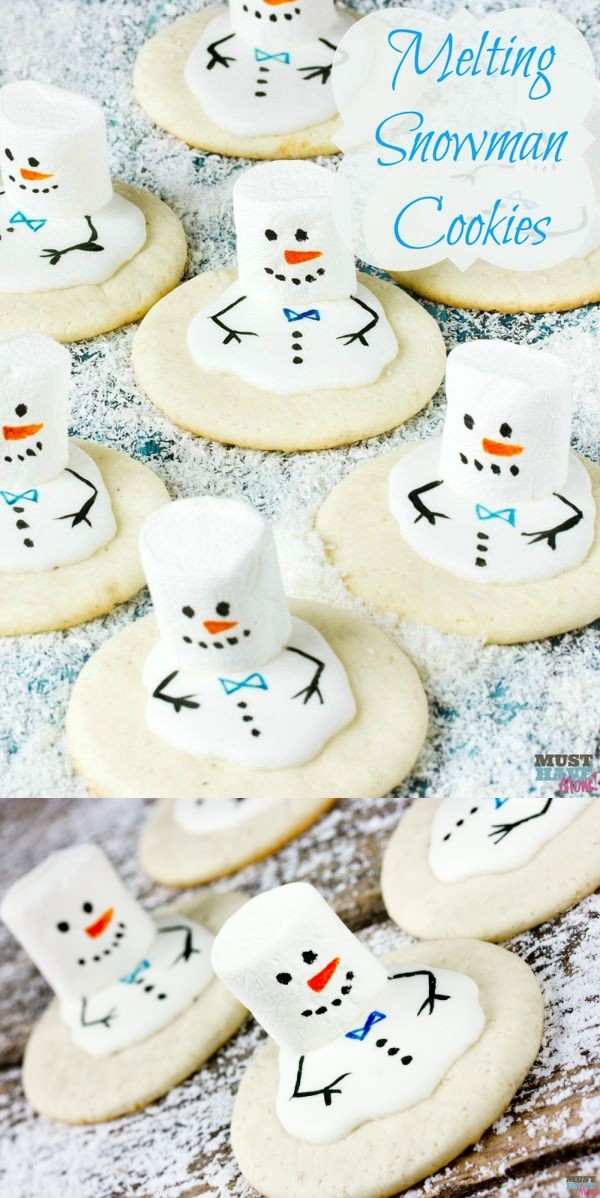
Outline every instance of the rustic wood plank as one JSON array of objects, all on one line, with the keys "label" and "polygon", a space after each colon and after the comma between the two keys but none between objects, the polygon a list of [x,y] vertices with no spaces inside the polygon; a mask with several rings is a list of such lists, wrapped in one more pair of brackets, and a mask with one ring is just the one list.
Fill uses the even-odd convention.
[{"label": "rustic wood plank", "polygon": [[[254,1198],[253,1192],[240,1178],[229,1148],[229,1123],[234,1094],[246,1064],[263,1037],[252,1020],[201,1072],[162,1100],[135,1116],[93,1129],[68,1129],[33,1116],[21,1091],[18,1068],[28,1031],[48,1000],[48,989],[3,928],[0,932],[0,1069],[0,1176],[4,1198],[63,1198],[65,1175],[70,1179],[69,1198],[196,1198],[200,1195]],[[409,1197],[469,1198],[479,1194],[491,1198],[567,1196],[566,1178],[600,1168],[600,1001],[600,970],[596,945],[600,914],[598,896],[592,896],[556,921],[518,937],[508,945],[532,965],[544,990],[548,1010],[543,1050],[511,1107],[477,1145],[435,1177],[410,1190]],[[408,940],[385,918],[378,883],[381,852],[407,801],[364,801],[343,801],[314,828],[264,863],[249,867],[221,886],[255,891],[302,877],[314,881],[340,913],[378,953]],[[75,840],[95,839],[103,845],[136,894],[154,904],[168,897],[167,892],[149,884],[139,870],[134,849],[147,804],[129,800],[7,800],[0,804],[3,887],[50,852]]]}]

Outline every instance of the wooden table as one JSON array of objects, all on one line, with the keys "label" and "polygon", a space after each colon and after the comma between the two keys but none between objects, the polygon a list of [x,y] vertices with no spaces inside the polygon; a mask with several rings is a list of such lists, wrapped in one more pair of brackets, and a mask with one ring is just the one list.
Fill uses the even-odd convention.
[{"label": "wooden table", "polygon": [[[254,1198],[254,1193],[240,1177],[229,1147],[228,1129],[233,1098],[248,1059],[263,1036],[253,1020],[196,1075],[159,1102],[132,1117],[93,1128],[67,1128],[33,1115],[21,1091],[19,1066],[29,1029],[49,1000],[48,988],[5,929],[0,927],[0,1193],[3,1198],[194,1198],[198,1195],[230,1195],[234,1198]],[[579,1174],[600,1176],[600,957],[598,941],[600,907],[596,894],[562,917],[507,944],[532,966],[542,986],[548,1010],[542,1051],[514,1102],[481,1141],[439,1174],[407,1192],[410,1198],[434,1193],[439,1198],[568,1197],[567,1180]],[[253,892],[296,879],[314,881],[350,926],[378,952],[410,941],[387,920],[378,885],[381,853],[408,800],[343,801],[315,827],[275,856],[219,884],[219,889],[238,888]],[[94,840],[103,846],[137,896],[153,906],[170,897],[140,873],[136,860],[137,837],[150,804],[132,800],[1,800],[0,804],[1,890],[50,853],[75,841]],[[295,1198],[291,1178],[289,1198]]]}]

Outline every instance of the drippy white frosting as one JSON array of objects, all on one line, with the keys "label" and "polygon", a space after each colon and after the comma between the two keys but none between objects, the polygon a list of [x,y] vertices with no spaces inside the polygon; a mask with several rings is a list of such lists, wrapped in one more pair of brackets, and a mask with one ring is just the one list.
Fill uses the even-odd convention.
[{"label": "drippy white frosting", "polygon": [[0,480],[0,573],[41,572],[86,560],[115,537],[116,527],[110,497],[97,465],[90,456],[71,442],[67,469],[51,481],[37,487],[28,487],[19,492],[3,487]]},{"label": "drippy white frosting", "polygon": [[[398,342],[379,301],[367,288],[359,284],[354,298],[288,307],[263,302],[249,296],[237,303],[243,293],[237,280],[219,299],[194,317],[188,329],[188,345],[194,361],[204,370],[215,373],[236,375],[250,385],[275,394],[287,395],[320,389],[359,388],[374,383],[398,354]],[[240,338],[230,338],[225,328],[215,322],[215,316],[230,329],[244,331]],[[223,315],[218,315],[232,304],[237,305]],[[366,344],[355,335],[362,331]],[[300,319],[294,318],[303,313],[313,313]]]},{"label": "drippy white frosting", "polygon": [[[280,1080],[276,1106],[279,1119],[288,1134],[312,1143],[334,1143],[369,1120],[379,1119],[416,1105],[431,1095],[453,1064],[478,1040],[486,1023],[475,981],[464,975],[439,969],[428,971],[426,966],[403,963],[387,967],[390,974],[418,973],[415,977],[390,979],[348,1033],[300,1058],[297,1053],[281,1048],[279,1056]],[[332,1087],[330,1106],[326,1104],[323,1088]],[[449,997],[430,1001],[432,978],[436,995]]]},{"label": "drippy white frosting", "polygon": [[288,800],[279,798],[258,798],[221,799],[187,799],[183,798],[176,800],[173,810],[174,821],[181,827],[192,834],[200,836],[229,831],[243,824],[252,818],[273,807],[281,806]]},{"label": "drippy white frosting", "polygon": [[[326,20],[321,40],[273,55],[257,50],[232,31],[229,13],[221,13],[208,24],[186,63],[184,80],[206,114],[216,125],[237,137],[254,137],[290,133],[308,128],[334,116],[337,111],[329,76],[338,44],[352,23],[350,15],[339,12],[333,26]],[[228,60],[226,65],[217,58]]]},{"label": "drippy white frosting", "polygon": [[177,914],[156,916],[157,936],[135,969],[115,983],[93,994],[85,1000],[70,1000],[61,1002],[61,1015],[69,1029],[74,1043],[89,1055],[102,1056],[117,1052],[148,1039],[184,1011],[207,986],[214,976],[210,960],[213,937],[205,928]]},{"label": "drippy white frosting", "polygon": [[[313,759],[330,739],[354,718],[356,705],[344,667],[318,631],[302,620],[294,619],[292,635],[285,649],[269,662],[243,674],[228,672],[222,677],[175,669],[169,649],[159,640],[148,657],[143,676],[148,695],[146,717],[149,728],[162,740],[198,758],[218,758],[252,769],[282,769],[301,765]],[[186,704],[177,710],[171,701],[157,697],[159,693],[174,699],[185,698]]]},{"label": "drippy white frosting", "polygon": [[[398,521],[403,539],[424,559],[458,576],[479,582],[517,583],[552,577],[576,567],[585,559],[593,543],[596,511],[589,474],[574,454],[570,455],[568,478],[558,494],[542,499],[511,504],[509,500],[493,505],[460,495],[444,483],[440,467],[441,439],[431,439],[417,446],[396,464],[389,477],[389,507]],[[542,535],[577,517],[577,512],[582,514],[577,523],[557,535],[555,549]],[[419,511],[422,503],[434,517],[433,522]]]},{"label": "drippy white frosting", "polygon": [[[87,218],[63,219],[50,218],[44,223],[28,214],[26,195],[20,208],[0,194],[0,291],[11,293],[34,293],[86,284],[100,284],[110,279],[123,264],[139,252],[146,240],[145,216],[137,206],[115,193],[107,206]],[[55,261],[52,254],[69,250]],[[99,249],[68,248],[87,245]]]},{"label": "drippy white frosting", "polygon": [[550,841],[571,824],[594,799],[588,795],[565,795],[549,800],[526,798],[467,800],[449,798],[442,801],[436,812],[432,826],[429,853],[429,867],[438,881],[450,883],[481,875],[507,872],[526,865]]}]

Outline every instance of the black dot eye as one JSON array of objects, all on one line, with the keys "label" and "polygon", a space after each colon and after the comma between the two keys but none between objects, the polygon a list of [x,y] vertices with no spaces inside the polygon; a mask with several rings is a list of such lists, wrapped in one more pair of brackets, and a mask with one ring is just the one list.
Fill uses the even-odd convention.
[{"label": "black dot eye", "polygon": [[302,953],[302,958],[307,964],[312,965],[317,959],[317,954],[312,951],[307,951]]},{"label": "black dot eye", "polygon": [[473,417],[468,414],[464,414],[464,423],[467,429],[472,430],[474,426],[474,421]]},{"label": "black dot eye", "polygon": [[40,161],[35,158],[32,157],[28,158],[28,163],[30,167],[35,168],[39,166],[39,162]]},{"label": "black dot eye", "polygon": [[502,437],[506,438],[510,438],[512,435],[512,431],[513,431],[511,427],[508,423],[504,422],[500,427],[500,433]]},{"label": "black dot eye", "polygon": [[88,901],[84,903],[82,908],[85,914],[90,914],[93,912],[93,907],[92,903]]},{"label": "black dot eye", "polygon": [[273,241],[277,240],[277,233],[271,229],[267,229],[265,232],[265,236],[269,241]]},{"label": "black dot eye", "polygon": [[69,927],[70,927],[69,923],[65,921],[62,921],[57,924],[57,928],[61,933],[65,933],[69,931]]},{"label": "black dot eye", "polygon": [[302,229],[299,228],[296,232],[295,237],[298,242],[304,242],[308,240],[308,233]]},{"label": "black dot eye", "polygon": [[186,606],[182,608],[182,613],[188,618],[193,618],[195,614],[194,610],[190,606]]},{"label": "black dot eye", "polygon": [[223,602],[218,603],[215,610],[217,614],[223,617],[227,617],[230,612],[230,607],[229,603],[223,601]]},{"label": "black dot eye", "polygon": [[289,973],[281,973],[276,976],[277,982],[282,985],[287,985],[291,982],[292,978]]},{"label": "black dot eye", "polygon": [[10,149],[9,148],[5,148],[5,154],[7,158],[11,161],[14,161],[14,157]]},{"label": "black dot eye", "polygon": [[19,404],[15,409],[15,413],[17,416],[22,417],[26,415],[28,410],[26,404]]}]

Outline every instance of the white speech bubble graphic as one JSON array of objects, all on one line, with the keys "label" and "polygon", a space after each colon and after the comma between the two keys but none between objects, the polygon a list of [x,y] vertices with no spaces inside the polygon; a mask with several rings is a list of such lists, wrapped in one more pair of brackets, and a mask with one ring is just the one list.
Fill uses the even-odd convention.
[{"label": "white speech bubble graphic", "polygon": [[344,37],[334,66],[333,86],[343,125],[334,139],[345,154],[338,176],[339,197],[349,185],[352,200],[354,249],[362,259],[386,270],[413,270],[450,258],[462,270],[480,259],[508,269],[541,270],[590,250],[600,243],[600,104],[591,51],[576,27],[557,13],[519,7],[478,19],[462,8],[448,20],[409,8],[394,8],[374,13],[354,25]]}]

